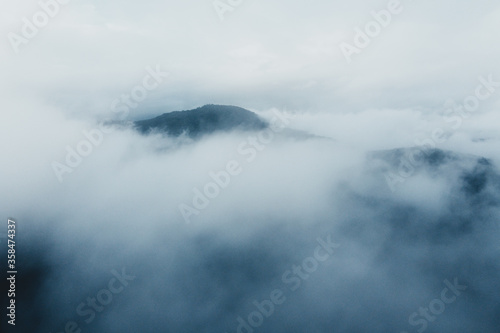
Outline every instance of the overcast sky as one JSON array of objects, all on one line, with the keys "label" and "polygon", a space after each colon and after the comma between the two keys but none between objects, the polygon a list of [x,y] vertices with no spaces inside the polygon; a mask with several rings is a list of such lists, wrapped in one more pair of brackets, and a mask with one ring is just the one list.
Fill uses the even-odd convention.
[{"label": "overcast sky", "polygon": [[389,1],[272,1],[245,0],[233,10],[224,13],[224,21],[220,20],[211,0],[134,2],[130,1],[69,1],[29,43],[20,45],[18,55],[14,52],[7,37],[8,32],[20,34],[24,16],[31,18],[40,8],[35,0],[21,3],[4,3],[1,15],[1,55],[2,91],[24,95],[35,95],[71,114],[92,115],[108,112],[110,103],[116,96],[136,85],[144,77],[144,67],[159,65],[172,76],[132,115],[191,108],[208,103],[235,104],[251,108],[283,107],[331,112],[359,111],[369,108],[396,108],[419,107],[433,109],[440,108],[447,98],[461,98],[473,88],[478,76],[493,73],[500,77],[498,61],[500,48],[497,37],[500,23],[500,6],[496,0],[463,1],[401,1],[402,12],[392,16],[391,23],[348,63],[339,48],[341,42],[353,43],[356,27],[362,28],[373,19],[370,13],[387,8]]}]

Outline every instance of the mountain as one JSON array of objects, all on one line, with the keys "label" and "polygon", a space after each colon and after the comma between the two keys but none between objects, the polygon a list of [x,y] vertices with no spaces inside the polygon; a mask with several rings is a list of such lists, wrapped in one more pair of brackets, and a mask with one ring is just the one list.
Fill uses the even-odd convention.
[{"label": "mountain", "polygon": [[412,147],[372,152],[369,156],[373,159],[383,163],[375,163],[377,172],[385,177],[388,185],[395,190],[407,180],[415,176],[423,175],[436,180],[444,180],[452,185],[451,195],[455,198],[460,195],[465,197],[468,203],[480,202],[484,204],[491,204],[496,205],[500,204],[500,175],[497,168],[491,160],[478,156],[431,148]]},{"label": "mountain", "polygon": [[254,113],[246,109],[234,106],[220,105],[206,105],[196,109],[183,111],[177,111],[166,113],[154,118],[134,122],[135,127],[140,133],[147,134],[153,132],[158,132],[165,133],[172,136],[178,136],[185,134],[192,138],[197,138],[207,134],[222,131],[242,130],[247,131],[264,129],[268,127],[267,123]]}]

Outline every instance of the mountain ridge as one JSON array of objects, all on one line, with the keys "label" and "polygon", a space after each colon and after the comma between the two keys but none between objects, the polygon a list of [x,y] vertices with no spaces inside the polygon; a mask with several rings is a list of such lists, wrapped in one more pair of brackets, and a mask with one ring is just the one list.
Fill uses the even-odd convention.
[{"label": "mountain ridge", "polygon": [[198,138],[204,135],[219,132],[226,132],[236,130],[241,130],[245,131],[254,130],[263,130],[270,125],[255,113],[240,107],[229,105],[222,105],[208,104],[192,110],[175,111],[169,112],[153,118],[137,121],[134,122],[134,128],[143,134],[148,134],[152,132],[158,132],[165,133],[172,136],[180,136],[184,134],[192,138]]}]

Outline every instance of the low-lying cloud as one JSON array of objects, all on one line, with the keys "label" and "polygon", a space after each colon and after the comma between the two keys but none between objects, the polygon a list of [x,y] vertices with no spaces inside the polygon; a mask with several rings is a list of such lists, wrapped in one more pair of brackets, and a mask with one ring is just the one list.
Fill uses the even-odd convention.
[{"label": "low-lying cloud", "polygon": [[[221,1],[235,8],[221,20],[211,1],[81,1],[41,0],[44,4],[59,2],[59,10],[34,36],[14,50],[8,36],[23,35],[23,27],[42,7],[38,1],[4,3],[0,12],[2,119],[0,126],[1,175],[0,216],[16,219],[16,258],[19,272],[16,287],[16,332],[262,332],[499,332],[499,179],[498,84],[500,80],[498,35],[500,8],[496,0],[399,1],[404,8],[348,65],[340,46],[355,41],[357,32],[388,6],[389,0],[369,1]],[[170,137],[157,133],[142,135],[132,128],[131,122],[175,110],[187,110],[206,104],[230,104],[250,109],[269,121],[276,111],[295,115],[284,131],[252,148],[257,132],[245,131],[219,132],[199,138]],[[220,189],[187,223],[178,206],[193,203],[198,188],[202,192],[220,170],[231,171],[231,180]],[[339,245],[331,254],[317,239]],[[147,68],[165,73],[154,83]],[[496,82],[477,90],[482,78]],[[1,245],[6,240],[0,228]]]},{"label": "low-lying cloud", "polygon": [[[378,110],[348,116],[297,114],[289,128],[307,131],[317,136],[299,137],[283,133],[265,147],[250,164],[238,152],[238,145],[255,133],[241,132],[220,133],[189,142],[160,135],[145,136],[125,127],[113,129],[102,143],[60,184],[54,176],[50,161],[64,157],[66,147],[83,139],[82,131],[95,125],[65,120],[53,112],[46,125],[4,132],[2,140],[17,140],[27,159],[21,162],[10,161],[4,167],[25,169],[25,178],[12,181],[5,172],[2,181],[11,191],[2,194],[8,213],[17,219],[20,263],[19,327],[38,332],[61,332],[69,321],[84,331],[105,331],[118,330],[150,332],[168,330],[183,332],[309,331],[314,332],[417,332],[453,332],[460,329],[494,332],[499,324],[495,314],[499,299],[495,294],[497,277],[499,193],[497,168],[493,162],[487,167],[486,184],[478,191],[467,190],[467,175],[474,177],[475,162],[469,165],[467,154],[475,150],[495,162],[499,156],[489,143],[500,138],[489,130],[489,113],[478,114],[471,133],[466,126],[441,149],[454,149],[465,171],[448,174],[444,163],[435,174],[420,171],[392,192],[384,179],[384,165],[399,166],[389,158],[375,159],[370,152],[410,145],[420,123],[433,123],[417,110]],[[177,206],[192,199],[193,189],[211,181],[210,172],[222,170],[230,160],[239,160],[242,170],[187,226]],[[292,292],[282,276],[314,253],[318,240],[328,237],[340,245],[330,257],[300,281],[300,288]],[[135,279],[89,322],[75,310],[107,287],[114,273],[123,269]],[[418,311],[440,296],[444,283],[456,279],[468,288],[434,320],[427,319]],[[263,312],[275,289],[283,292],[269,317]],[[490,134],[484,141],[473,140],[480,127]],[[390,121],[400,125],[399,132],[388,132]],[[255,302],[267,304],[260,317]],[[272,111],[261,111],[261,116],[270,118]],[[32,138],[39,137],[45,144],[37,145]],[[388,119],[377,126],[374,119]],[[105,290],[99,297],[106,302]],[[51,132],[50,141],[42,135]]]}]

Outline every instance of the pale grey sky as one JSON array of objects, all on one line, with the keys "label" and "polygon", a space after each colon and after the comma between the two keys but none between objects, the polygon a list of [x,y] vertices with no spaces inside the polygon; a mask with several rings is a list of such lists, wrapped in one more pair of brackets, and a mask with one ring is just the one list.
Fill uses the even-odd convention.
[{"label": "pale grey sky", "polygon": [[189,108],[212,102],[234,104],[252,108],[284,107],[332,112],[358,111],[374,108],[440,107],[447,98],[459,98],[468,92],[478,76],[493,73],[500,74],[498,33],[500,26],[500,4],[495,0],[465,1],[420,1],[400,0],[401,13],[392,16],[391,22],[348,64],[339,47],[342,42],[353,43],[356,27],[364,28],[373,18],[370,12],[384,10],[391,1],[272,1],[245,0],[231,12],[225,12],[224,21],[220,20],[211,0],[134,2],[128,1],[109,1],[99,2],[75,0],[60,6],[59,12],[26,44],[21,44],[17,55],[7,39],[10,32],[20,35],[24,17],[30,18],[41,9],[36,1],[4,4],[1,15],[1,88],[9,94],[33,95],[64,109],[64,113],[91,116],[108,112],[110,102],[118,95],[134,86],[144,76],[144,67],[158,64],[171,74],[170,78],[144,102],[138,114]]}]

